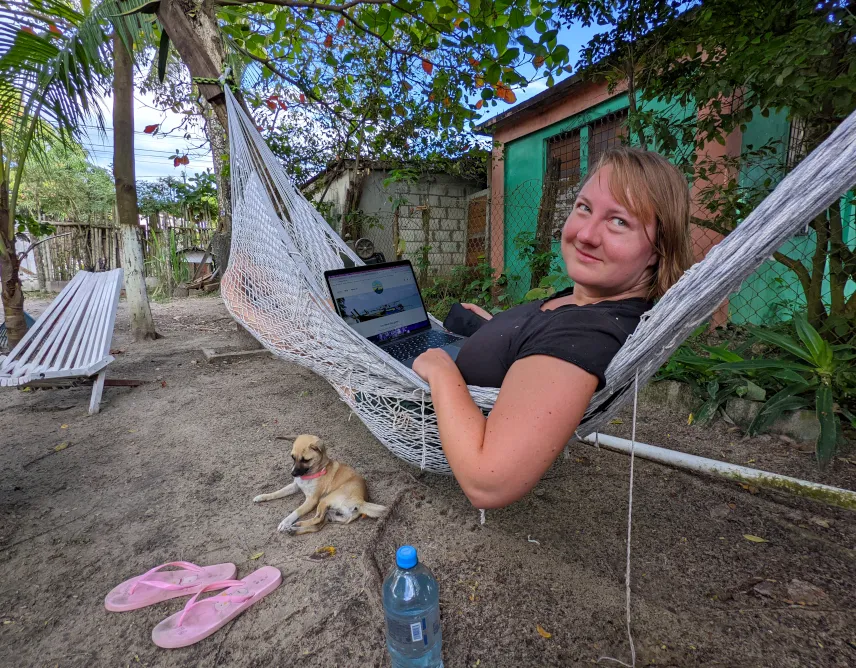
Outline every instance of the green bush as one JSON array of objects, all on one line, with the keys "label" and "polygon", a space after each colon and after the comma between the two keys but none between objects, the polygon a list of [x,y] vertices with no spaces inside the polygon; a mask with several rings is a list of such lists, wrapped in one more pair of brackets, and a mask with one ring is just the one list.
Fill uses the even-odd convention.
[{"label": "green bush", "polygon": [[[842,438],[842,418],[856,429],[856,347],[848,344],[830,345],[809,322],[805,314],[794,314],[787,334],[772,328],[756,327],[749,329],[749,338],[736,346],[709,346],[699,342],[703,327],[696,331],[691,339],[677,350],[657,374],[657,379],[671,379],[687,382],[704,402],[694,419],[699,425],[709,422],[730,396],[740,396],[765,402],[761,410],[748,428],[749,436],[764,432],[785,411],[810,408],[816,412],[822,430],[816,444],[817,461],[822,466],[828,464]],[[707,357],[698,353],[697,349],[707,352]]]}]

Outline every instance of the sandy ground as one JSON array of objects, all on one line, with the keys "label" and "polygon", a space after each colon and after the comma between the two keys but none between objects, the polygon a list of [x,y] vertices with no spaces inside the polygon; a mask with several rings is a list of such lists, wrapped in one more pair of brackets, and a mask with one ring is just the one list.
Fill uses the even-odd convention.
[{"label": "sandy ground", "polygon": [[[398,545],[412,542],[440,580],[445,666],[584,666],[603,656],[631,659],[623,619],[628,457],[577,444],[528,497],[505,510],[489,512],[485,527],[451,478],[423,475],[391,456],[350,413],[331,388],[308,371],[271,358],[219,365],[205,364],[200,348],[236,346],[234,327],[218,298],[206,297],[152,305],[163,340],[135,345],[128,338],[124,303],[120,307],[111,377],[147,380],[138,388],[106,388],[100,415],[87,417],[88,388],[0,392],[0,666],[389,666],[370,565],[373,559],[386,570]],[[851,512],[683,473],[637,460],[633,540],[633,629],[639,666],[856,666],[856,520]],[[204,564],[235,562],[242,577],[261,565],[275,565],[284,574],[281,587],[210,638],[184,650],[161,650],[151,643],[151,628],[184,605],[182,598],[130,613],[107,613],[102,599],[113,586],[158,564],[178,559]],[[298,504],[295,498],[253,506],[253,495],[278,488],[288,480],[284,434],[315,433],[327,440],[332,454],[366,475],[373,500],[396,506],[387,523],[365,519],[347,527],[331,525],[313,536],[289,537],[276,532],[277,523]],[[639,440],[820,479],[800,445],[769,438],[745,440],[722,424],[706,430],[686,426],[686,416],[659,409],[640,415]],[[856,489],[856,465],[840,460],[822,479]],[[309,557],[327,544],[337,548],[334,557],[316,562]],[[46,302],[29,301],[28,310],[38,313]]]}]

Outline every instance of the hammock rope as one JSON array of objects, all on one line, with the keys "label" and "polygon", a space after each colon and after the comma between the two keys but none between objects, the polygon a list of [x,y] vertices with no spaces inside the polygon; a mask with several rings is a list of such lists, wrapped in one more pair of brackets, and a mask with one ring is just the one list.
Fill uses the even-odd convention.
[{"label": "hammock rope", "polygon": [[[292,182],[249,118],[226,86],[230,144],[233,205],[231,261],[221,283],[221,293],[229,313],[277,357],[302,365],[324,377],[388,450],[413,465],[435,473],[451,473],[441,448],[429,386],[417,375],[353,330],[330,307],[322,272],[344,266],[344,256],[356,265],[363,264]],[[594,396],[578,431],[585,434],[598,431],[632,395],[635,380],[642,388],[678,345],[787,240],[856,184],[856,115],[855,111],[816,149],[800,163],[754,211],[679,280],[647,314],[608,367],[605,387]],[[499,390],[470,386],[470,394],[486,414],[491,409]]]}]

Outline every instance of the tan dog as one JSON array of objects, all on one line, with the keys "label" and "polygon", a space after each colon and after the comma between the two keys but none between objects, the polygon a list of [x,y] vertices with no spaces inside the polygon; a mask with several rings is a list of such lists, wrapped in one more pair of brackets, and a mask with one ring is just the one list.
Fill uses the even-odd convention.
[{"label": "tan dog", "polygon": [[[319,531],[327,520],[348,524],[362,515],[376,518],[384,516],[389,510],[384,506],[367,502],[367,489],[365,480],[351,467],[331,459],[327,455],[325,446],[318,437],[311,435],[299,435],[294,441],[291,456],[293,462],[291,473],[295,481],[275,492],[256,496],[253,501],[257,503],[286,497],[300,490],[306,497],[303,503],[280,523],[278,530],[294,535]],[[298,521],[302,516],[315,509],[315,515],[310,519]]]}]

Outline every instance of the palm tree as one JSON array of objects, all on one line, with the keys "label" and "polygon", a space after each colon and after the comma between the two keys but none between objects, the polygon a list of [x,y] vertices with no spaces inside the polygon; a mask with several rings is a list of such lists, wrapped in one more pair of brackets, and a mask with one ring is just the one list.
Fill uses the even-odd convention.
[{"label": "palm tree", "polygon": [[80,12],[67,0],[0,0],[6,19],[0,23],[0,274],[4,312],[10,345],[14,346],[26,332],[23,310],[24,299],[19,273],[20,260],[15,251],[15,234],[27,228],[27,221],[16,220],[16,208],[19,189],[28,158],[39,159],[42,148],[52,141],[68,140],[77,135],[83,122],[93,118],[103,130],[103,115],[96,101],[110,90],[112,53],[111,32],[103,30],[105,23],[110,22],[126,44],[132,44],[134,35],[147,27],[139,19],[119,14],[143,4],[145,0],[109,0],[94,8],[89,0],[83,0]]}]

